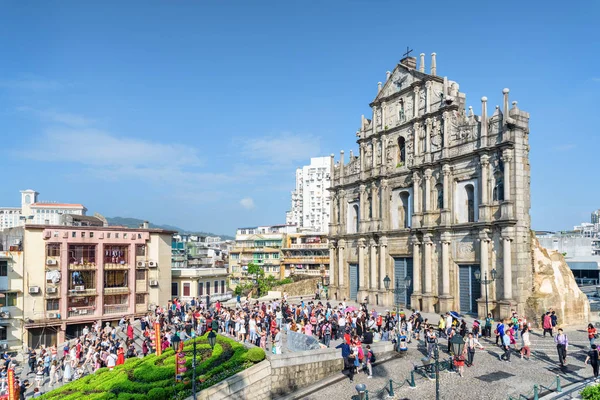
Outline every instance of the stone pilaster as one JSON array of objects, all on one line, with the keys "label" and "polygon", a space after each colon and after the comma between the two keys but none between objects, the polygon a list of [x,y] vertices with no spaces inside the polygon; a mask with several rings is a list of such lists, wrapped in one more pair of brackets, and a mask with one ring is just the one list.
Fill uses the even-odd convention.
[{"label": "stone pilaster", "polygon": [[488,221],[490,217],[488,210],[489,200],[489,156],[485,154],[480,157],[480,176],[481,198],[481,203],[479,206],[479,221]]},{"label": "stone pilaster", "polygon": [[[358,239],[358,264],[359,286],[359,291],[364,293],[367,287],[366,284],[366,279],[365,268],[366,270],[365,261],[365,253],[366,243],[365,239]],[[362,295],[360,295],[359,300],[362,301]]]},{"label": "stone pilaster", "polygon": [[413,208],[412,227],[417,228],[421,227],[421,200],[420,202],[421,194],[421,188],[420,183],[421,179],[418,172],[413,172]]},{"label": "stone pilaster", "polygon": [[415,122],[414,124],[413,122],[413,152],[415,156],[421,155],[420,154],[420,130],[419,123]]},{"label": "stone pilaster", "polygon": [[450,196],[451,168],[446,163],[442,168],[443,180],[443,209],[441,212],[441,223],[444,227],[450,225],[451,221],[451,216],[449,200]]},{"label": "stone pilaster", "polygon": [[335,272],[337,247],[336,246],[337,242],[334,240],[329,240],[329,273],[330,287],[335,286],[339,286],[339,282],[336,282],[336,276]]},{"label": "stone pilaster", "polygon": [[390,197],[388,181],[384,179],[381,182],[381,198],[379,199],[381,203],[381,209],[382,215],[379,217],[381,218],[382,230],[390,230],[390,223],[391,219],[390,212]]},{"label": "stone pilaster", "polygon": [[375,240],[371,239],[370,243],[370,261],[369,270],[370,274],[369,281],[369,287],[372,292],[378,289],[377,270],[378,270],[377,255],[377,248],[378,246]]},{"label": "stone pilaster", "polygon": [[425,109],[425,113],[429,113],[430,111],[430,107],[431,89],[432,83],[431,81],[427,81],[425,84],[426,90],[426,96]]},{"label": "stone pilaster", "polygon": [[[421,243],[416,235],[411,236],[411,241],[413,249],[413,276],[412,278],[413,292],[411,296],[411,303],[413,308],[420,308],[420,306],[422,295],[421,270],[421,248]],[[395,275],[393,279],[396,279]]]},{"label": "stone pilaster", "polygon": [[436,300],[432,288],[433,283],[432,276],[432,253],[433,243],[431,234],[425,234],[423,242],[424,250],[424,280],[423,285],[424,289],[423,298],[423,303],[422,307],[424,312],[434,312],[434,307]]},{"label": "stone pilaster", "polygon": [[413,118],[418,118],[419,114],[420,102],[420,87],[415,85],[414,89],[413,116]]},{"label": "stone pilaster", "polygon": [[342,293],[341,290],[344,286],[345,282],[344,281],[345,263],[344,258],[345,242],[343,239],[338,241],[338,286],[340,289],[340,293]]},{"label": "stone pilaster", "polygon": [[379,263],[379,276],[378,283],[379,287],[378,287],[380,291],[385,291],[383,280],[387,274],[387,259],[388,261],[387,250],[388,242],[387,237],[383,236],[379,239],[380,252],[379,253],[380,258]]},{"label": "stone pilaster", "polygon": [[453,309],[454,299],[450,292],[450,252],[451,236],[450,232],[445,232],[441,235],[442,255],[442,293],[439,297],[439,308],[438,312],[442,313],[450,311]]},{"label": "stone pilaster", "polygon": [[505,318],[510,316],[515,303],[513,299],[512,262],[512,248],[511,243],[513,239],[510,231],[507,228],[502,234],[503,260],[503,272],[502,276],[503,282],[503,299],[498,302],[500,309],[500,317]]},{"label": "stone pilaster", "polygon": [[359,187],[359,228],[358,232],[366,232],[366,224],[368,213],[368,202],[366,189],[366,185],[362,184]]},{"label": "stone pilaster", "polygon": [[491,275],[489,269],[489,249],[490,239],[488,234],[490,230],[486,229],[482,229],[479,234],[480,248],[480,267],[481,281],[480,286],[481,294],[481,298],[477,299],[478,307],[478,314],[481,318],[486,316],[485,310],[486,310],[485,298],[486,288],[484,281],[485,278],[490,279]]}]

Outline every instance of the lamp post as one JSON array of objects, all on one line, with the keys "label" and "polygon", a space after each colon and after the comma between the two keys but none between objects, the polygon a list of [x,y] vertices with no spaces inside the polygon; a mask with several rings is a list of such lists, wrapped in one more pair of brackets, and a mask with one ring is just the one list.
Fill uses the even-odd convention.
[{"label": "lamp post", "polygon": [[491,274],[491,279],[488,279],[487,275],[487,271],[484,271],[484,276],[482,280],[481,277],[481,273],[479,269],[474,272],[475,278],[479,283],[484,285],[485,287],[485,295],[486,319],[489,313],[488,300],[488,285],[495,281],[496,280],[496,276],[497,274],[496,269],[492,269]]},{"label": "lamp post", "polygon": [[192,383],[193,399],[196,400],[196,359],[197,355],[196,340],[196,332],[194,328],[191,333],[192,338],[193,342],[193,355],[192,366],[193,372]]},{"label": "lamp post", "polygon": [[[462,354],[465,343],[463,336],[462,336],[457,333],[450,339],[451,347],[452,345],[453,356],[452,363],[454,364],[455,360],[458,363],[463,363],[464,361],[462,358]],[[459,371],[460,373],[460,368]]]},{"label": "lamp post", "polygon": [[403,285],[400,285],[400,280],[396,278],[395,287],[396,288],[390,289],[391,280],[387,274],[384,280],[384,286],[387,292],[391,290],[394,295],[396,307],[396,313],[398,324],[400,320],[399,318],[400,302],[400,294],[408,291],[411,285],[411,278],[408,276],[405,277],[403,281],[404,281]]}]

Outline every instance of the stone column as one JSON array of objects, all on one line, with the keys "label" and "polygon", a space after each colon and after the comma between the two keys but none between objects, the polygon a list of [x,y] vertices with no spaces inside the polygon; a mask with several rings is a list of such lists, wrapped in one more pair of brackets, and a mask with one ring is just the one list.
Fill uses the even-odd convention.
[{"label": "stone column", "polygon": [[488,186],[489,174],[488,170],[489,162],[489,156],[485,154],[480,157],[480,165],[481,187],[481,204],[486,206],[489,202],[489,190]]},{"label": "stone column", "polygon": [[424,281],[423,285],[424,289],[423,300],[423,312],[434,312],[434,305],[435,301],[434,296],[432,289],[433,280],[432,279],[432,251],[433,243],[431,237],[433,236],[429,233],[424,235],[423,245],[424,247]]},{"label": "stone column", "polygon": [[426,94],[425,109],[425,113],[429,113],[430,111],[430,105],[431,89],[432,83],[431,81],[427,81],[425,84],[426,88]]},{"label": "stone column", "polygon": [[504,165],[504,201],[511,201],[511,188],[510,190],[511,184],[511,164],[512,158],[511,149],[506,149],[503,153],[502,158]]},{"label": "stone column", "polygon": [[[367,287],[365,284],[365,253],[366,243],[365,239],[358,239],[358,260],[359,266],[358,264],[359,282],[359,291],[364,292]],[[360,297],[358,298],[362,301]]]},{"label": "stone column", "polygon": [[414,93],[413,112],[413,118],[417,118],[419,116],[420,96],[420,88],[421,87],[417,86],[414,89]]},{"label": "stone column", "polygon": [[413,215],[411,221],[411,227],[417,228],[421,227],[421,200],[420,202],[421,195],[420,178],[418,173],[414,171],[413,176]]},{"label": "stone column", "polygon": [[[413,292],[411,296],[411,303],[413,308],[420,309],[420,302],[422,294],[421,275],[421,266],[420,247],[421,243],[416,235],[411,236],[411,242],[413,246],[413,278],[412,276],[413,284]],[[395,275],[393,279],[396,279]]]},{"label": "stone column", "polygon": [[450,198],[450,194],[451,172],[451,168],[448,164],[444,164],[442,168],[443,180],[443,208],[441,212],[441,225],[447,226],[451,223]]},{"label": "stone column", "polygon": [[377,220],[381,218],[379,214],[379,207],[378,188],[375,182],[374,181],[371,185],[371,189],[372,209],[372,218],[373,220]]},{"label": "stone column", "polygon": [[370,245],[370,264],[369,269],[370,267],[369,287],[371,291],[378,290],[377,269],[377,243],[371,238]]},{"label": "stone column", "polygon": [[504,286],[503,298],[506,300],[511,300],[513,296],[512,293],[512,270],[511,237],[506,236],[502,236],[503,246],[503,272]]},{"label": "stone column", "polygon": [[381,136],[381,150],[382,148],[381,155],[381,159],[380,163],[383,168],[381,173],[383,174],[385,173],[385,169],[387,166],[387,161],[386,156],[387,152],[386,143],[387,145],[387,140],[385,136]]},{"label": "stone column", "polygon": [[385,102],[383,102],[381,106],[381,128],[383,132],[385,129],[385,125],[387,109],[387,106]]},{"label": "stone column", "polygon": [[446,111],[444,111],[442,115],[443,121],[443,147],[444,149],[448,147],[449,142],[449,138],[450,132],[448,126],[449,128],[450,113]]},{"label": "stone column", "polygon": [[390,229],[390,204],[389,206],[390,198],[388,181],[384,179],[381,182],[381,196],[380,200],[381,204],[381,213],[380,217],[382,221],[382,230],[386,230]]},{"label": "stone column", "polygon": [[377,118],[377,107],[375,104],[372,108],[373,117],[372,118],[372,134],[374,134],[378,131],[377,130],[376,128],[378,123]]},{"label": "stone column", "polygon": [[[486,304],[485,300],[486,286],[483,282],[484,278],[491,279],[491,276],[489,268],[489,252],[490,248],[489,247],[490,239],[488,235],[489,231],[488,229],[483,229],[479,232],[480,250],[480,271],[481,281],[480,285],[481,295],[479,299],[477,299],[478,315],[483,318],[486,316]],[[493,309],[493,304],[490,304],[490,309]],[[489,287],[488,289],[488,297],[489,295]]]},{"label": "stone column", "polygon": [[450,293],[450,253],[451,235],[449,232],[445,232],[441,235],[442,253],[442,294],[439,298],[439,311],[440,313],[451,311],[453,307],[453,298]]},{"label": "stone column", "polygon": [[336,253],[337,249],[336,246],[337,242],[334,240],[330,240],[329,243],[329,271],[330,287],[331,287],[336,285],[335,272],[335,267]]},{"label": "stone column", "polygon": [[371,141],[371,149],[372,147],[371,155],[372,153],[371,162],[371,167],[374,168],[376,167],[377,151],[377,140],[375,139]]},{"label": "stone column", "polygon": [[338,229],[338,234],[347,233],[347,220],[346,215],[347,209],[345,195],[345,190],[339,190],[338,195],[338,205],[340,212],[339,211],[340,217],[338,223],[339,224]]},{"label": "stone column", "polygon": [[379,239],[380,250],[379,254],[380,258],[379,263],[379,288],[380,292],[385,290],[385,288],[383,280],[387,274],[386,270],[387,264],[387,247],[388,243],[387,241],[387,237],[383,236]]},{"label": "stone column", "polygon": [[423,203],[424,205],[424,211],[426,212],[431,211],[432,207],[431,206],[432,201],[431,196],[431,184],[432,170],[428,168],[429,169],[426,169],[423,176],[425,183],[425,190]]},{"label": "stone column", "polygon": [[[344,255],[345,241],[343,240],[339,240],[338,243],[338,286],[339,288],[343,287],[344,283],[344,269],[345,271]],[[339,294],[343,297],[341,293]]]}]

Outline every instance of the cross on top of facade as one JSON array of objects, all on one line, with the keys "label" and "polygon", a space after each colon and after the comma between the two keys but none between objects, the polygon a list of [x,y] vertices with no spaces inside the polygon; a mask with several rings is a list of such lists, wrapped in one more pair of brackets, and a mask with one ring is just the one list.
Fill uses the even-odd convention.
[{"label": "cross on top of facade", "polygon": [[409,56],[411,52],[414,52],[412,51],[414,50],[410,49],[409,48],[407,45],[407,49],[406,53],[403,54],[403,58],[405,58]]}]

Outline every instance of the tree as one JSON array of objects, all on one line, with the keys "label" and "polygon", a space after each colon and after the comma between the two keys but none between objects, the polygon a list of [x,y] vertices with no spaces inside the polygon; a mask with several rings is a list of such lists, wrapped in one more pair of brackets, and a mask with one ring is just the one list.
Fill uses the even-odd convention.
[{"label": "tree", "polygon": [[255,278],[257,282],[259,277],[264,277],[264,272],[263,267],[257,264],[251,263],[249,264],[248,265],[248,271],[247,269],[248,274],[255,277]]}]

